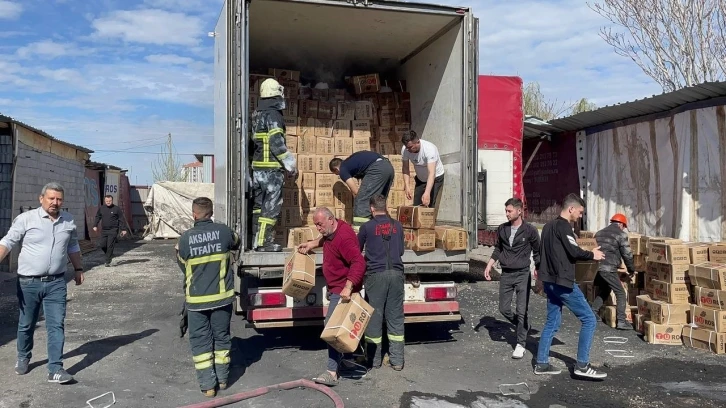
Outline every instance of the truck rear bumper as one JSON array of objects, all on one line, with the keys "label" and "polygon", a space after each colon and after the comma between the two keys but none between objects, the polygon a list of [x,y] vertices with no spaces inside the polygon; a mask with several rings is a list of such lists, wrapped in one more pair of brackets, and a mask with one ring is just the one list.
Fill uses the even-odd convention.
[{"label": "truck rear bumper", "polygon": [[[288,307],[250,309],[246,311],[247,322],[246,327],[259,328],[308,326],[322,326],[327,312],[327,306],[315,306],[294,308]],[[455,301],[438,301],[436,302],[420,302],[404,303],[405,323],[443,322],[448,321],[460,321],[459,303]]]}]

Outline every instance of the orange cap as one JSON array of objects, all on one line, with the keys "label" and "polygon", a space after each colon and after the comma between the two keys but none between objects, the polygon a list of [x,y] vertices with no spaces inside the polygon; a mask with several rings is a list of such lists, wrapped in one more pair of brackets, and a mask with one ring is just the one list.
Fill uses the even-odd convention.
[{"label": "orange cap", "polygon": [[627,219],[625,215],[620,213],[615,213],[610,220],[612,222],[617,222],[623,224],[626,228],[627,226]]}]

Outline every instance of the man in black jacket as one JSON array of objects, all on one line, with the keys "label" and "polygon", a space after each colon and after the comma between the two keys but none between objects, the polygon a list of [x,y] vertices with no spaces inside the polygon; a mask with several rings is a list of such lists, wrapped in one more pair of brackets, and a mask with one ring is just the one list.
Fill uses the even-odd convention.
[{"label": "man in black jacket", "polygon": [[101,222],[102,228],[102,232],[99,241],[99,245],[106,256],[105,266],[110,268],[115,245],[117,240],[119,230],[124,224],[126,229],[121,232],[122,237],[126,235],[127,230],[129,230],[127,222],[120,207],[113,204],[113,196],[107,194],[104,198],[104,205],[99,207],[95,219],[93,231],[98,232],[98,223]]},{"label": "man in black jacket", "polygon": [[595,371],[589,363],[589,355],[596,325],[596,318],[584,296],[575,282],[575,261],[601,260],[605,257],[598,247],[591,252],[582,249],[578,246],[571,223],[576,222],[581,218],[585,205],[584,201],[575,194],[569,194],[564,200],[560,216],[544,225],[542,233],[541,246],[542,259],[537,277],[542,281],[544,290],[547,296],[547,319],[541,334],[534,374],[558,374],[562,371],[549,364],[549,353],[553,337],[561,325],[562,305],[566,306],[582,323],[578,344],[577,363],[574,371],[574,375],[594,379],[604,379],[608,374]]},{"label": "man in black jacket", "polygon": [[622,261],[625,265],[628,272],[631,276],[635,273],[632,250],[629,243],[629,239],[625,229],[627,229],[627,219],[624,214],[617,213],[611,219],[611,224],[594,235],[598,245],[602,248],[605,258],[599,263],[597,276],[594,283],[598,289],[598,293],[592,304],[593,311],[597,315],[604,302],[610,295],[611,290],[615,293],[616,298],[617,320],[616,328],[620,330],[632,330],[633,326],[627,322],[625,310],[627,302],[626,293],[620,280],[620,276],[617,270]]},{"label": "man in black jacket", "polygon": [[[499,312],[516,327],[517,342],[511,358],[518,359],[523,358],[525,350],[527,335],[530,329],[527,313],[531,286],[531,277],[530,268],[532,255],[536,271],[540,261],[540,243],[539,234],[536,228],[522,219],[523,205],[522,200],[515,198],[511,198],[505,202],[505,211],[508,222],[500,225],[497,231],[497,241],[492,255],[485,269],[484,273],[487,280],[491,280],[491,268],[498,260],[502,270],[499,289]],[[516,316],[512,311],[512,297],[516,292]]]}]

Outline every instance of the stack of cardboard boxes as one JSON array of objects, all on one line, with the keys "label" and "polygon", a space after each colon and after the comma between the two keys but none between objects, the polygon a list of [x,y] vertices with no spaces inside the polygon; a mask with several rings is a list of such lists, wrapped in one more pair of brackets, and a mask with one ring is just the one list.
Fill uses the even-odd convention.
[{"label": "stack of cardboard boxes", "polygon": [[404,229],[404,237],[406,248],[416,251],[432,251],[436,248],[435,215],[435,209],[418,206],[401,206],[397,208],[398,218]]},{"label": "stack of cardboard boxes", "polygon": [[[297,179],[286,179],[283,190],[283,204],[280,220],[276,227],[276,243],[289,248],[318,236],[312,219],[314,208],[327,207],[335,211],[336,217],[352,224],[353,214],[353,198],[347,185],[329,171],[329,162],[335,157],[345,159],[352,153],[364,150],[372,150],[386,156],[392,163],[395,173],[394,182],[388,198],[389,212],[396,218],[396,207],[413,204],[405,195],[401,156],[401,136],[410,129],[411,110],[409,93],[405,91],[405,81],[395,81],[394,92],[380,93],[381,81],[378,74],[354,76],[347,79],[348,85],[347,89],[315,89],[301,86],[299,71],[280,69],[269,69],[267,75],[251,75],[250,80],[250,113],[258,107],[260,85],[266,78],[275,77],[284,87],[286,107],[283,113],[286,130],[286,143],[289,151],[297,157],[299,175]],[[413,175],[410,180],[413,192]]]}]

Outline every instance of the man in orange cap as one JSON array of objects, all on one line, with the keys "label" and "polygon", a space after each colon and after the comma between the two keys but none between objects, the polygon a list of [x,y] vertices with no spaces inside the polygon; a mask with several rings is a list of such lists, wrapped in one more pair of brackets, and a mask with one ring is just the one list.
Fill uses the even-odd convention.
[{"label": "man in orange cap", "polygon": [[619,277],[617,270],[623,261],[630,275],[635,274],[633,256],[629,242],[628,235],[625,231],[627,227],[627,219],[624,214],[616,213],[610,220],[610,225],[595,234],[595,238],[606,258],[599,262],[598,272],[594,283],[598,290],[597,295],[591,307],[597,316],[606,298],[610,296],[611,291],[615,293],[617,313],[617,329],[624,330],[630,330],[634,328],[626,319],[625,309],[627,304],[626,294]]}]

